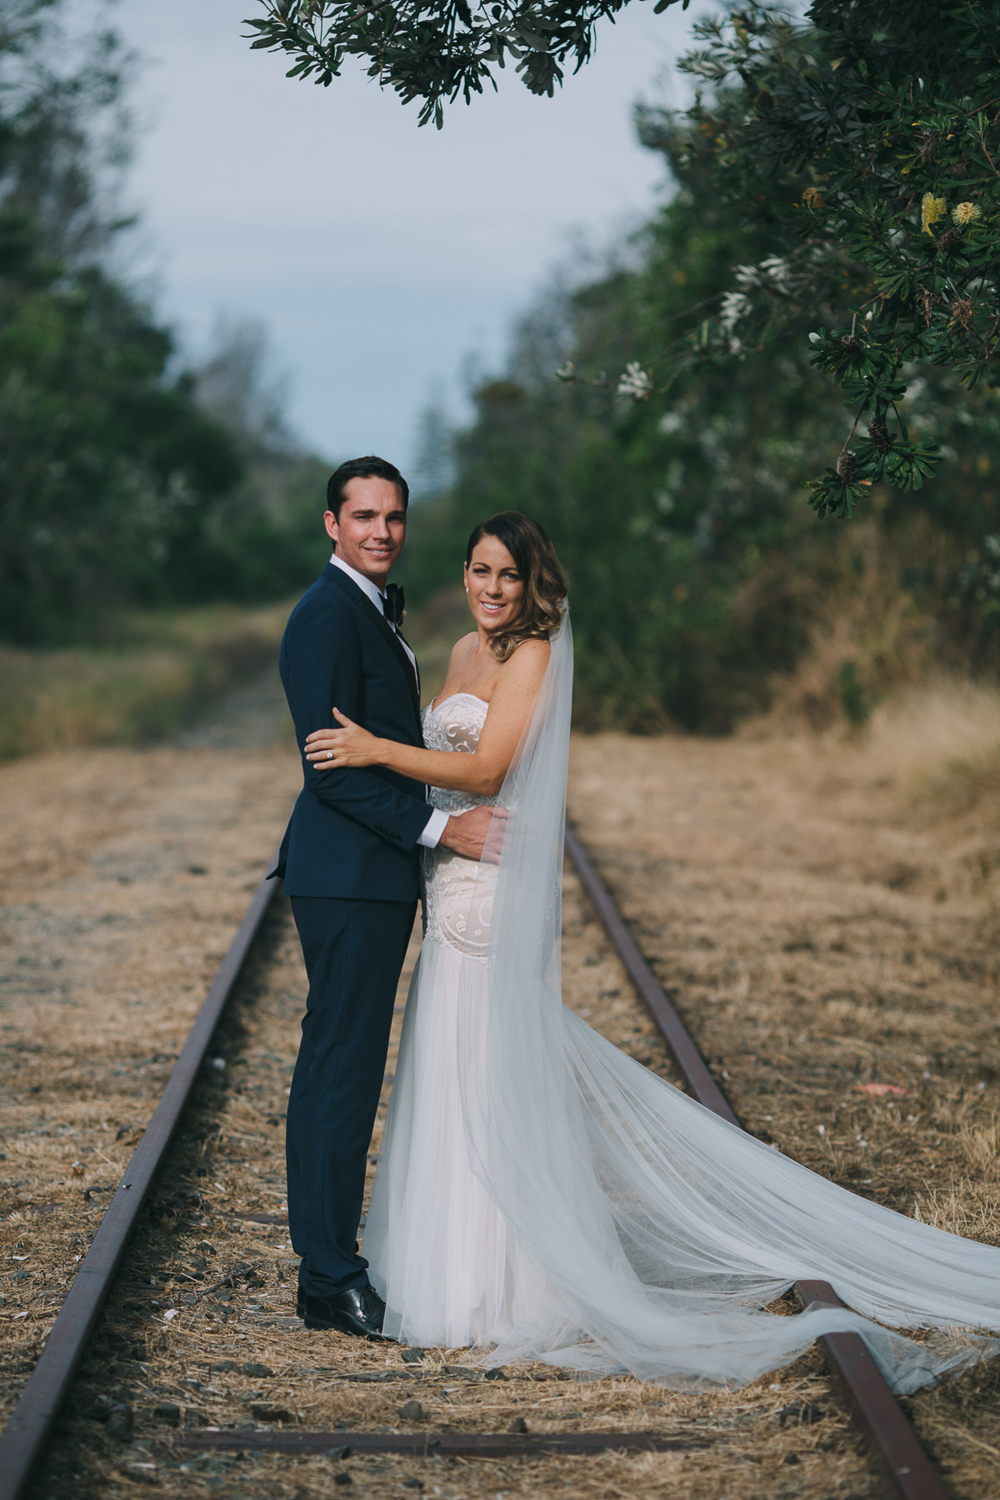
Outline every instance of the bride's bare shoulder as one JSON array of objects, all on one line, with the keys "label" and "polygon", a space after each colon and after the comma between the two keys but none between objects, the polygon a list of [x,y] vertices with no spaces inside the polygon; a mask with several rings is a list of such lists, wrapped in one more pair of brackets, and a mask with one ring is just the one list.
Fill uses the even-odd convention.
[{"label": "bride's bare shoulder", "polygon": [[549,640],[531,638],[523,641],[518,645],[505,665],[509,665],[520,659],[523,666],[530,662],[534,665],[540,663],[544,666],[548,661],[551,654],[551,644]]},{"label": "bride's bare shoulder", "polygon": [[520,643],[508,659],[499,667],[499,679],[507,682],[534,686],[545,673],[551,653],[551,646],[549,640],[529,639]]}]

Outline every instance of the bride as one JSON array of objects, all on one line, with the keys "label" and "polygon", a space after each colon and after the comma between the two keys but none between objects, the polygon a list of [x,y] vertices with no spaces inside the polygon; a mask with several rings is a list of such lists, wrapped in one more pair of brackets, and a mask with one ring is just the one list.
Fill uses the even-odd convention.
[{"label": "bride", "polygon": [[[564,574],[542,528],[519,512],[505,512],[477,526],[469,542],[464,579],[476,629],[454,646],[442,694],[423,713],[424,750],[376,738],[335,711],[340,728],[310,735],[308,758],[324,767],[382,765],[430,786],[433,805],[454,813],[485,802],[497,806],[492,854],[479,864],[442,849],[424,851],[424,940],[407,1002],[397,1069],[365,1234],[372,1279],[386,1303],[384,1334],[417,1345],[483,1348],[493,1364],[528,1357],[595,1373],[622,1371],[677,1387],[740,1386],[796,1358],[824,1333],[858,1331],[895,1390],[911,1391],[1000,1347],[975,1329],[1000,1329],[1000,1250],[924,1225],[850,1193],[727,1123],[614,1047],[560,1002],[561,879],[572,682],[572,646]],[[765,1307],[799,1279],[826,1280],[849,1307],[815,1306],[794,1317],[770,1314]],[[932,1329],[920,1343],[890,1330]]]}]

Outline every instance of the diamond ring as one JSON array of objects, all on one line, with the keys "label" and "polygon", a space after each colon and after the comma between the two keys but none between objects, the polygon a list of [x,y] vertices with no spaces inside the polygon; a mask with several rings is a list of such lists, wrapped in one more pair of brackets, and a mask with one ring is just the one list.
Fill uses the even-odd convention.
[{"label": "diamond ring", "polygon": [[331,760],[333,757],[333,750],[328,749],[326,753],[327,760]]}]

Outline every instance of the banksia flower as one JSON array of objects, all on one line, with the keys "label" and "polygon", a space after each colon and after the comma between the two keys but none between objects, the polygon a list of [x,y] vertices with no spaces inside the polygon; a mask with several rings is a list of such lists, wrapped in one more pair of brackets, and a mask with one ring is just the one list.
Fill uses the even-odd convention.
[{"label": "banksia flower", "polygon": [[895,434],[889,431],[884,420],[879,418],[873,418],[868,425],[868,433],[873,445],[878,453],[884,455],[890,451],[895,440]]},{"label": "banksia flower", "polygon": [[958,249],[964,239],[960,229],[954,228],[950,228],[942,235],[938,245],[938,252],[949,253]]},{"label": "banksia flower", "polygon": [[851,483],[857,467],[857,456],[854,450],[844,450],[837,459],[836,469],[837,475],[844,484]]},{"label": "banksia flower", "polygon": [[927,192],[921,199],[921,231],[933,235],[933,225],[945,214],[947,207],[946,200]]},{"label": "banksia flower", "polygon": [[956,225],[963,227],[972,223],[981,218],[981,210],[978,205],[970,201],[965,201],[956,205],[952,212],[952,219]]},{"label": "banksia flower", "polygon": [[803,191],[802,200],[805,206],[813,212],[817,212],[821,210],[825,207],[825,200],[822,193],[813,186],[809,186]]}]

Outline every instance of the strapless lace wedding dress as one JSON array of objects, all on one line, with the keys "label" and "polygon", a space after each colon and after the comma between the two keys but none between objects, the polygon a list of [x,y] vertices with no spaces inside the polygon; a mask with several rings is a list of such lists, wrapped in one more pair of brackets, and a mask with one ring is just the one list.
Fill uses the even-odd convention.
[{"label": "strapless lace wedding dress", "polygon": [[[496,884],[496,867],[468,860],[440,847],[422,851],[423,871],[422,881],[424,937],[457,952],[486,961],[492,900]],[[424,744],[429,750],[474,754],[489,705],[469,693],[457,693],[426,709],[422,717]],[[496,805],[497,798],[435,788],[430,788],[431,805],[450,814],[461,813],[478,805]]]},{"label": "strapless lace wedding dress", "polygon": [[[552,657],[527,730],[498,799],[477,799],[434,789],[432,803],[453,813],[485,800],[500,801],[508,813],[499,865],[478,864],[441,849],[424,852],[424,940],[407,1003],[396,1075],[364,1240],[372,1281],[386,1301],[385,1332],[410,1344],[453,1348],[479,1345],[492,1364],[530,1357],[594,1372],[626,1371],[676,1387],[741,1386],[794,1359],[824,1333],[856,1330],[896,1390],[910,1391],[999,1347],[975,1329],[1000,1329],[1000,1250],[922,1224],[848,1192],[724,1121],[611,1045],[560,1002],[561,878],[572,681],[572,640],[567,619],[552,639]],[[453,694],[424,713],[426,746],[458,754],[475,752],[488,705],[467,694]],[[798,1279],[829,1281],[848,1307],[815,1306],[794,1317],[772,1315],[765,1307]],[[932,1329],[922,1344],[894,1330]],[[962,1329],[957,1342],[940,1331]]]},{"label": "strapless lace wedding dress", "polygon": [[[477,1001],[468,984],[469,961],[485,970],[497,867],[468,860],[440,847],[421,851],[424,940],[408,996],[395,1078],[363,1241],[373,1283],[387,1302],[385,1333],[410,1344],[449,1347],[497,1343],[515,1328],[535,1321],[532,1305],[537,1298],[544,1315],[545,1282],[526,1258],[473,1168],[464,1120],[462,1089],[487,1064],[484,1033],[458,1010]],[[426,709],[422,718],[425,747],[431,750],[474,753],[489,705],[472,695],[459,692]],[[498,799],[431,787],[430,800],[434,806],[455,814]]]}]

